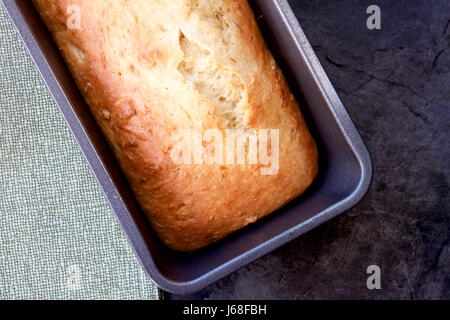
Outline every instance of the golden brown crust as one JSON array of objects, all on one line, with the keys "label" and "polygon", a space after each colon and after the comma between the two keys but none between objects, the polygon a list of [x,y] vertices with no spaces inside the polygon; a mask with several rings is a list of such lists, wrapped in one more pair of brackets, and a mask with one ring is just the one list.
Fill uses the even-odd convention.
[{"label": "golden brown crust", "polygon": [[[301,115],[297,104],[272,56],[265,45],[248,3],[244,0],[132,0],[32,0],[38,11],[51,32],[95,118],[102,129],[132,187],[140,204],[160,238],[171,248],[182,251],[192,251],[215,241],[276,210],[303,192],[312,182],[318,170],[316,146]],[[261,165],[176,165],[169,155],[174,142],[171,135],[179,128],[194,128],[196,123],[201,123],[203,129],[218,128],[223,131],[232,123],[251,129],[279,129],[280,139],[279,171],[274,175],[261,175]],[[214,96],[218,89],[200,84],[198,68],[213,68],[205,71],[220,77],[233,89],[229,103],[220,108]],[[80,12],[80,28],[68,28],[67,23],[74,5]],[[226,108],[232,108],[233,119]]]}]

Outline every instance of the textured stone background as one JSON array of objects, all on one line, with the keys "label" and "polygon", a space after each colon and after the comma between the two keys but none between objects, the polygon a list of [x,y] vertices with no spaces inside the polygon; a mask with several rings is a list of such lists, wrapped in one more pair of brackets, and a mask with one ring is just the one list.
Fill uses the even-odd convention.
[{"label": "textured stone background", "polygon": [[[187,296],[169,295],[175,299],[342,299],[419,298],[450,299],[450,199],[449,195],[450,121],[450,0],[373,0],[369,1],[345,0],[289,0],[298,18],[326,71],[361,133],[371,153],[374,164],[374,182],[366,198],[355,208],[196,294]],[[369,291],[366,286],[366,267],[372,264],[380,265],[382,272],[382,290]],[[366,8],[372,4],[380,5],[382,12],[382,29],[378,31],[366,29]]]}]

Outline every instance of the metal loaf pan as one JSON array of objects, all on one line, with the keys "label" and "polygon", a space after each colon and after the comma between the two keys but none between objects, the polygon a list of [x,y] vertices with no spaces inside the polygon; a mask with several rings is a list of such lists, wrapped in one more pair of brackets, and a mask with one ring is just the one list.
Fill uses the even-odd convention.
[{"label": "metal loaf pan", "polygon": [[313,51],[287,1],[283,0],[250,0],[269,46],[283,70],[294,93],[301,104],[302,111],[320,148],[320,173],[313,185],[307,192],[275,213],[231,235],[215,244],[191,254],[178,253],[165,247],[155,235],[136,202],[106,142],[78,91],[54,43],[29,1],[17,0],[4,0],[3,3],[73,133],[98,181],[110,203],[123,230],[147,274],[162,289],[175,293],[189,293],[199,290],[349,209],[362,199],[369,187],[372,175],[372,167],[369,154],[362,140]]}]

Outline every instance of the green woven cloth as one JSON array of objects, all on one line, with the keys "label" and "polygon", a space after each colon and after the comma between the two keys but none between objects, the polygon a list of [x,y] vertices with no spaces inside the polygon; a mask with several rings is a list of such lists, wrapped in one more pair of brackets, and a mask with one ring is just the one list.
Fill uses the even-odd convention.
[{"label": "green woven cloth", "polygon": [[158,289],[145,275],[117,223],[112,211],[56,106],[4,10],[0,4],[0,299],[158,299]]}]

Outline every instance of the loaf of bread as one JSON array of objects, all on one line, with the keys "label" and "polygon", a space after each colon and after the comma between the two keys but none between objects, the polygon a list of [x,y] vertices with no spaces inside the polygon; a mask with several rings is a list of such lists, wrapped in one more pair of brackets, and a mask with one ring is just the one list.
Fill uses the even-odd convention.
[{"label": "loaf of bread", "polygon": [[103,132],[152,227],[167,246],[180,251],[192,251],[203,247],[275,211],[305,191],[315,178],[318,170],[317,149],[302,116],[298,105],[273,57],[265,44],[250,6],[245,0],[33,0],[34,5],[50,31],[92,113]]}]

